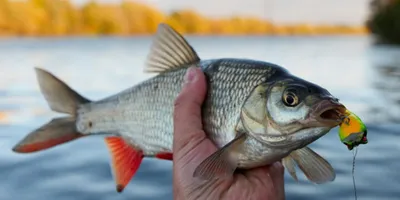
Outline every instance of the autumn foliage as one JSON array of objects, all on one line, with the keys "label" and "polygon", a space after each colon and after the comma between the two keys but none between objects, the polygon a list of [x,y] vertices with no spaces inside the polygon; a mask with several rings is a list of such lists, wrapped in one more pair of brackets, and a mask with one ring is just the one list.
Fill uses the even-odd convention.
[{"label": "autumn foliage", "polygon": [[71,3],[67,0],[28,0],[24,1],[8,0],[0,0],[0,35],[35,36],[53,36],[76,35],[140,35],[151,34],[155,32],[158,24],[164,22],[169,24],[180,32],[186,34],[209,35],[207,34],[220,35],[264,35],[268,34],[279,35],[283,34],[287,35],[300,34],[356,34],[365,33],[364,27],[354,27],[325,25],[313,26],[306,24],[281,26],[273,24],[268,21],[251,17],[238,16],[222,19],[209,18],[201,15],[192,10],[181,10],[166,14],[157,9],[145,4],[132,1],[124,1],[119,4],[101,4],[93,1],[79,7]]}]

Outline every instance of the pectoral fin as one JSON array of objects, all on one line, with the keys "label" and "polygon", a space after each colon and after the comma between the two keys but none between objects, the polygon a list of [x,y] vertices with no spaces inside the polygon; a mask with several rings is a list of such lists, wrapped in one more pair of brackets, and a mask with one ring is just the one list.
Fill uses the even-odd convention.
[{"label": "pectoral fin", "polygon": [[286,157],[282,159],[283,166],[287,169],[289,173],[295,181],[299,181],[298,180],[296,173],[295,166],[296,165],[293,159],[289,156]]},{"label": "pectoral fin", "polygon": [[[308,147],[304,147],[304,148],[293,151],[289,156],[296,162],[299,167],[303,172],[309,181],[319,184],[329,182],[334,180],[336,176],[334,170],[328,161],[327,161],[315,152]],[[289,166],[294,164],[286,163],[289,167],[288,168],[289,172],[293,177],[293,173],[294,167]]]},{"label": "pectoral fin", "polygon": [[217,179],[223,179],[232,176],[237,167],[238,163],[237,156],[237,148],[241,145],[245,138],[245,134],[239,134],[236,138],[226,145],[217,151],[207,158],[198,166],[194,172],[193,176],[204,180]]}]

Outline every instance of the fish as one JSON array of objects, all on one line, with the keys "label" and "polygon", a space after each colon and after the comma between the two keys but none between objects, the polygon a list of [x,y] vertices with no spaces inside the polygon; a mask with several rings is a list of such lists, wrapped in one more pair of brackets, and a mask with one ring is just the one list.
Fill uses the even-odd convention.
[{"label": "fish", "polygon": [[319,139],[341,123],[338,113],[345,113],[346,107],[325,88],[296,76],[280,65],[264,61],[244,58],[220,58],[202,59],[184,36],[167,24],[160,23],[151,44],[149,53],[144,64],[144,72],[154,76],[117,93],[99,100],[91,100],[82,96],[55,75],[44,69],[35,66],[36,75],[40,90],[52,111],[65,114],[66,116],[54,118],[47,123],[29,133],[11,149],[17,153],[31,153],[41,151],[85,137],[95,135],[102,135],[110,152],[111,168],[117,191],[122,192],[136,173],[145,157],[173,161],[173,123],[174,102],[183,87],[184,76],[189,67],[200,68],[205,75],[207,82],[207,94],[202,107],[203,126],[208,137],[219,149],[199,164],[193,173],[193,177],[202,180],[222,179],[232,177],[236,171],[245,170],[268,165],[281,160],[291,176],[297,181],[295,166],[299,167],[310,182],[320,184],[335,180],[335,171],[328,161],[307,146]]}]

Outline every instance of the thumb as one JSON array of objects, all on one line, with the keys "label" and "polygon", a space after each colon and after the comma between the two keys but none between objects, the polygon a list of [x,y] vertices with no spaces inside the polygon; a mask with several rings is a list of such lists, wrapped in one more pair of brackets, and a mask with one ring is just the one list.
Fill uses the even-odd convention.
[{"label": "thumb", "polygon": [[190,190],[192,182],[194,183],[192,178],[195,170],[201,162],[214,152],[217,150],[216,146],[207,138],[202,125],[202,105],[207,92],[206,78],[200,69],[194,67],[188,69],[183,87],[174,104],[174,115],[173,124],[174,128],[173,139],[173,177],[174,191],[174,196],[179,195],[179,189]]},{"label": "thumb", "polygon": [[202,122],[202,118],[201,107],[206,95],[206,81],[205,77],[200,68],[196,67],[192,67],[187,70],[185,77],[183,88],[180,93],[176,99],[174,105],[174,131],[173,144],[174,158],[176,158],[176,153],[178,153],[182,150],[188,148],[187,150],[191,149],[195,141],[201,140],[206,137],[203,131]]}]

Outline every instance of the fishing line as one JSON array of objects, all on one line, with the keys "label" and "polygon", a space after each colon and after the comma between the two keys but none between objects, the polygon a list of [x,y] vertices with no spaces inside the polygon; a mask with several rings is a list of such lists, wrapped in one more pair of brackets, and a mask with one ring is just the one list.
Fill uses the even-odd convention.
[{"label": "fishing line", "polygon": [[357,200],[357,192],[355,178],[354,172],[355,170],[355,161],[358,150],[358,149],[356,146],[355,149],[353,151],[353,163],[352,172],[353,184],[354,192],[355,200]]}]

